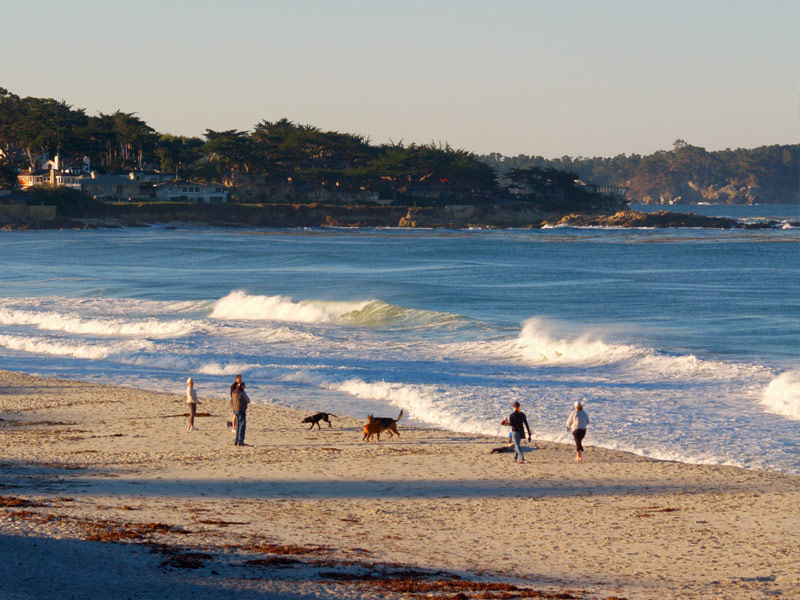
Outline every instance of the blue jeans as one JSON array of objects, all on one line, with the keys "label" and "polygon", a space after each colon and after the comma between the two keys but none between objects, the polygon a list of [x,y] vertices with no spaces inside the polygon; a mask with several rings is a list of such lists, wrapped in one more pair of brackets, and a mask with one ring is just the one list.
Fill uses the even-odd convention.
[{"label": "blue jeans", "polygon": [[237,426],[236,424],[235,445],[243,445],[244,441],[246,426],[246,410],[241,410],[239,411],[234,411],[236,418]]},{"label": "blue jeans", "polygon": [[524,462],[524,458],[520,444],[521,438],[520,434],[517,432],[512,432],[512,439],[514,447],[515,455],[514,457],[515,463],[519,457],[520,462]]}]

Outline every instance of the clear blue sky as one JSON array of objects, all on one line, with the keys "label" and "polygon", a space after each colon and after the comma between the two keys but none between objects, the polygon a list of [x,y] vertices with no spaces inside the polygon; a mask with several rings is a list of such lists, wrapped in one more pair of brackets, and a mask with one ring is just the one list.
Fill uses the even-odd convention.
[{"label": "clear blue sky", "polygon": [[160,132],[200,136],[206,128],[250,130],[258,121],[285,118],[321,128],[363,134],[374,143],[439,141],[480,153],[602,156],[669,149],[677,137],[710,150],[800,141],[800,4],[797,0],[583,0],[403,1],[313,0],[271,1],[241,0],[37,1],[0,0],[4,47],[0,57],[0,85],[21,96],[52,97],[86,109],[87,113],[135,112]]}]

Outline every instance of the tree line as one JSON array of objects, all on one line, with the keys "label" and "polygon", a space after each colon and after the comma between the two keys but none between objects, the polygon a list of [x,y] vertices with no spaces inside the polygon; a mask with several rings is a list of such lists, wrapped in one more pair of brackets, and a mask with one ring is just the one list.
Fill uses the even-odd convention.
[{"label": "tree line", "polygon": [[42,155],[88,156],[94,169],[101,173],[153,169],[200,181],[234,181],[243,175],[261,175],[268,181],[291,181],[296,184],[335,185],[341,189],[387,188],[396,189],[415,184],[440,187],[449,194],[478,197],[498,192],[494,170],[468,151],[439,144],[409,144],[373,145],[363,136],[320,129],[311,125],[296,124],[285,118],[274,122],[262,120],[250,131],[207,129],[203,138],[159,133],[134,113],[118,111],[110,114],[87,115],[83,109],[52,99],[29,97],[21,98],[0,87],[0,160],[3,164],[6,184],[15,181],[14,169],[34,168]]},{"label": "tree line", "polygon": [[621,154],[614,157],[564,157],[553,159],[522,155],[507,157],[497,153],[480,156],[479,159],[494,168],[501,180],[513,174],[515,170],[533,167],[575,172],[581,179],[595,183],[627,187],[629,200],[650,203],[673,201],[694,203],[703,201],[729,203],[797,203],[800,199],[800,145],[772,145],[749,149],[710,151],[679,139],[675,141],[671,150],[658,151],[646,156]]},{"label": "tree line", "polygon": [[320,186],[338,191],[356,193],[364,190],[409,203],[479,202],[513,200],[536,202],[546,209],[574,210],[603,204],[575,180],[629,187],[628,199],[643,201],[680,198],[684,201],[746,201],[771,196],[763,201],[797,201],[800,146],[778,146],[710,152],[678,140],[671,151],[660,151],[648,156],[622,155],[611,158],[575,158],[545,159],[540,156],[507,157],[496,153],[483,156],[445,144],[372,144],[368,138],[355,134],[322,130],[312,125],[297,124],[285,118],[275,121],[262,120],[249,131],[207,129],[203,137],[179,136],[158,132],[133,112],[86,114],[85,110],[50,98],[20,97],[0,87],[0,187],[15,186],[17,169],[34,168],[42,155],[89,156],[93,169],[105,173],[153,169],[198,181],[226,181],[230,186],[256,176],[265,182],[291,182],[293,186]]}]

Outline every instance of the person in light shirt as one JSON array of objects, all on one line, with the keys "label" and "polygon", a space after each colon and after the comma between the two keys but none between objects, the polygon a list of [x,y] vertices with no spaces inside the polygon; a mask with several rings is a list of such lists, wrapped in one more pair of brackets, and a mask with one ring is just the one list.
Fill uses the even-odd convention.
[{"label": "person in light shirt", "polygon": [[589,423],[589,417],[583,409],[582,403],[579,401],[574,402],[574,409],[570,414],[566,422],[567,430],[571,432],[575,441],[576,447],[576,456],[575,461],[582,462],[582,454],[584,450],[582,445],[582,441],[586,434],[586,430]]},{"label": "person in light shirt", "polygon": [[188,426],[188,431],[196,431],[197,429],[194,425],[194,419],[196,414],[197,406],[199,403],[197,392],[194,386],[193,380],[190,376],[187,380],[187,398],[186,402],[190,411]]}]

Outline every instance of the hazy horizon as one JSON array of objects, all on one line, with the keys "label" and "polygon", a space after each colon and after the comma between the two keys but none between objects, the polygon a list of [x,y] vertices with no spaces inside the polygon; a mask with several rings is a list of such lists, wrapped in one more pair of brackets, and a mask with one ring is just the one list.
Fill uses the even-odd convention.
[{"label": "hazy horizon", "polygon": [[671,148],[677,138],[712,151],[799,142],[798,99],[800,74],[800,2],[779,0],[763,4],[714,0],[669,3],[616,0],[602,4],[580,1],[558,4],[505,0],[486,7],[481,2],[415,1],[392,7],[353,0],[332,4],[316,1],[284,3],[232,0],[222,5],[199,5],[178,0],[167,5],[145,0],[126,10],[93,0],[73,3],[69,12],[53,0],[44,0],[32,8],[9,3],[2,8],[8,22],[37,24],[33,43],[30,28],[16,27],[7,33],[7,47],[25,50],[3,55],[1,86],[18,95],[62,99],[90,115],[117,111],[134,112],[161,133],[202,136],[206,128],[251,130],[259,121],[284,118],[330,130],[364,135],[374,144],[442,142],[480,154],[592,157],[650,153]]}]

